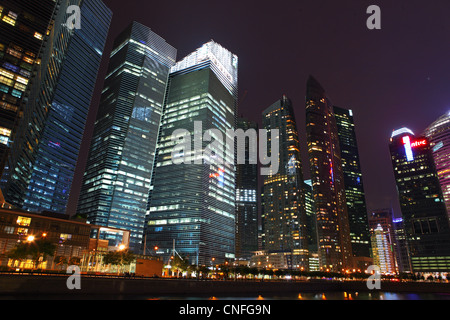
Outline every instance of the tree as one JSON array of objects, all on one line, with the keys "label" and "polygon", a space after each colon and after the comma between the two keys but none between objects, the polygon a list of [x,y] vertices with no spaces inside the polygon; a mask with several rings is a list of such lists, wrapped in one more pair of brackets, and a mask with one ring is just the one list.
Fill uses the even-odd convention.
[{"label": "tree", "polygon": [[110,251],[103,255],[103,263],[107,265],[109,264],[118,266],[118,273],[120,272],[120,268],[124,268],[122,266],[129,265],[136,260],[136,258],[134,254],[127,249],[126,250],[112,251]]},{"label": "tree", "polygon": [[39,264],[39,260],[45,261],[48,256],[52,256],[56,249],[56,245],[49,241],[44,239],[37,239],[39,240],[28,242],[21,242],[16,245],[7,255],[10,259],[22,261],[23,260],[31,257],[33,264],[33,268],[36,268]]},{"label": "tree", "polygon": [[62,266],[66,265],[68,262],[66,257],[64,256],[56,256],[54,259],[54,261],[58,267],[59,265],[62,271]]},{"label": "tree", "polygon": [[172,266],[172,268],[176,268],[177,270],[177,276],[179,270],[183,271],[187,271],[190,265],[189,260],[189,259],[185,257],[181,257],[177,255],[175,255],[173,259],[171,264]]}]

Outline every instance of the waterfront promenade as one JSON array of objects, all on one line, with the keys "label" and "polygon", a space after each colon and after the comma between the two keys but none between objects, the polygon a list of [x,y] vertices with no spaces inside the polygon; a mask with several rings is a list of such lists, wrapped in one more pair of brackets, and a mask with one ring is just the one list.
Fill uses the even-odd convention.
[{"label": "waterfront promenade", "polygon": [[[300,281],[266,281],[244,280],[232,281],[183,279],[149,278],[99,277],[80,276],[81,289],[68,289],[67,282],[69,275],[36,275],[0,274],[0,297],[36,297],[49,295],[68,298],[72,297],[76,298],[85,295],[108,297],[120,296],[124,297],[131,296],[174,296],[178,297],[213,296],[271,296],[303,293],[350,292],[375,292],[368,289],[365,281],[340,281],[322,280]],[[380,291],[384,292],[405,293],[429,293],[450,294],[450,283],[422,282],[400,282],[382,281]]]}]

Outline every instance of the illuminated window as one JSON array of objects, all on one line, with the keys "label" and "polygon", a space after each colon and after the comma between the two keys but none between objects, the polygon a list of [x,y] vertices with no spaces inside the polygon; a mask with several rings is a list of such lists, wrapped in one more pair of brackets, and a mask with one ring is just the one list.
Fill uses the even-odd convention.
[{"label": "illuminated window", "polygon": [[0,83],[2,83],[8,86],[12,86],[14,84],[14,80],[6,78],[7,77],[1,76],[0,77]]},{"label": "illuminated window", "polygon": [[12,12],[8,13],[10,14],[4,16],[2,20],[7,23],[13,26],[15,26],[17,17],[17,14],[16,14]]},{"label": "illuminated window", "polygon": [[14,86],[14,88],[20,91],[25,91],[26,89],[26,85],[20,83],[16,83]]},{"label": "illuminated window", "polygon": [[21,235],[27,235],[28,233],[28,229],[26,228],[17,228],[16,234]]},{"label": "illuminated window", "polygon": [[33,64],[34,62],[34,60],[27,56],[24,56],[23,59],[23,61],[28,62],[26,63]]},{"label": "illuminated window", "polygon": [[15,57],[20,58],[22,57],[22,53],[20,53],[20,52],[10,48],[8,48],[7,51],[7,53]]},{"label": "illuminated window", "polygon": [[21,226],[29,226],[31,222],[31,218],[27,217],[19,216],[17,219],[16,223]]},{"label": "illuminated window", "polygon": [[21,83],[25,85],[29,84],[28,83],[28,79],[18,76],[17,77],[16,81]]},{"label": "illuminated window", "polygon": [[40,40],[43,40],[43,35],[37,32],[35,32],[34,35],[34,37]]},{"label": "illuminated window", "polygon": [[66,241],[66,240],[70,240],[72,237],[72,235],[70,234],[61,233],[60,235],[60,239]]},{"label": "illuminated window", "polygon": [[1,69],[0,67],[0,75],[4,76],[8,78],[12,79],[14,78],[14,74],[13,73],[8,71],[4,69]]}]

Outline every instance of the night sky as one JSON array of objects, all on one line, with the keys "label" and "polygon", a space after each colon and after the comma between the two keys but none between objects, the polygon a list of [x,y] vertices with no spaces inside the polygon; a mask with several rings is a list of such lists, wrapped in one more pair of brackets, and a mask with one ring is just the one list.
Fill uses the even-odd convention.
[{"label": "night sky", "polygon": [[[305,137],[305,90],[307,78],[311,74],[320,82],[335,105],[353,110],[355,121],[368,210],[393,206],[396,216],[400,215],[397,195],[388,146],[391,130],[406,126],[419,135],[431,123],[450,109],[450,0],[341,0],[215,1],[186,1],[102,0],[113,10],[113,20],[96,91],[92,104],[67,213],[74,213],[98,104],[113,39],[133,20],[148,26],[178,50],[178,60],[212,39],[239,56],[239,114],[260,123],[262,111],[285,94],[292,100],[303,150],[303,166],[305,178],[309,177]],[[374,4],[381,8],[381,30],[369,30],[366,26],[367,8]]]}]

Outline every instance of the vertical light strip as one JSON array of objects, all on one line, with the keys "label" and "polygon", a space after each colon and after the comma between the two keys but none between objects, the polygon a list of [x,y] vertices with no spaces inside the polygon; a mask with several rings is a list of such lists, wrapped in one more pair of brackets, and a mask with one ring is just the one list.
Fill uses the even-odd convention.
[{"label": "vertical light strip", "polygon": [[414,159],[412,150],[411,146],[410,137],[408,136],[404,136],[403,138],[403,142],[406,154],[407,160],[408,161],[413,161]]}]

